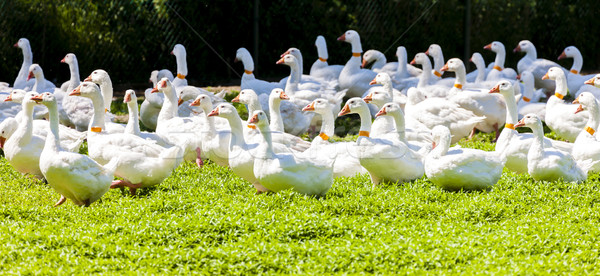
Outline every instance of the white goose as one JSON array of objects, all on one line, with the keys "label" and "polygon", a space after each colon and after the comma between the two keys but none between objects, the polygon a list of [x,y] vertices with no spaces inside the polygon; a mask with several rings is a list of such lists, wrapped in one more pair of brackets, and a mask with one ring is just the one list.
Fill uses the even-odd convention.
[{"label": "white goose", "polygon": [[552,91],[556,89],[555,83],[551,81],[543,80],[542,78],[551,67],[557,67],[562,68],[557,63],[546,59],[538,59],[536,49],[532,42],[528,40],[521,40],[513,51],[514,52],[526,52],[525,56],[518,61],[517,68],[519,74],[525,71],[531,71],[534,76],[536,88],[543,88],[548,91]]},{"label": "white goose", "polygon": [[104,104],[104,112],[108,114],[106,114],[106,118],[110,121],[115,117],[111,112],[110,114],[113,95],[113,89],[112,82],[109,75],[106,71],[101,69],[97,69],[92,72],[84,81],[96,83],[100,88]]},{"label": "white goose", "polygon": [[57,102],[53,94],[48,93],[44,93],[32,98],[37,102],[41,102],[48,108],[50,117],[50,130],[39,159],[39,166],[50,187],[57,191],[62,196],[54,206],[58,206],[65,202],[67,198],[71,200],[77,205],[81,205],[88,206],[102,197],[109,189],[119,159],[115,158],[103,166],[99,164],[86,155],[64,151],[60,145],[60,135]]},{"label": "white goose", "polygon": [[506,55],[506,51],[504,46],[502,42],[497,41],[493,41],[493,42],[485,46],[484,49],[490,50],[496,53],[496,56],[492,70],[486,75],[486,80],[497,81],[503,78],[512,79],[516,79],[517,74],[514,69],[510,68],[504,68],[504,66]]},{"label": "white goose", "polygon": [[544,134],[541,120],[534,114],[526,114],[514,127],[527,127],[532,129],[534,138],[527,156],[528,162],[528,172],[535,181],[555,181],[562,180],[568,182],[575,182],[579,183],[584,181],[588,178],[586,171],[579,167],[571,154],[551,147],[546,147],[543,142]]},{"label": "white goose", "polygon": [[[31,90],[35,83],[35,82],[28,78],[29,74],[30,67],[33,62],[33,56],[29,40],[25,38],[20,38],[17,43],[14,44],[14,46],[22,49],[23,58],[23,62],[21,66],[18,74],[13,85],[13,88],[18,89],[22,89],[27,91]],[[46,80],[45,79],[46,84],[44,85],[53,86],[54,84]]]},{"label": "white goose", "polygon": [[292,189],[297,192],[307,195],[324,196],[331,187],[333,183],[333,164],[329,164],[319,159],[311,160],[297,157],[292,154],[275,153],[273,149],[273,143],[266,114],[261,110],[254,112],[248,123],[256,125],[260,132],[263,139],[259,143],[253,169],[255,176],[259,181],[261,185],[271,191],[276,192],[287,189]]},{"label": "white goose", "polygon": [[[531,133],[518,133],[515,129],[518,120],[517,107],[513,85],[509,80],[504,80],[499,82],[496,86],[489,91],[489,93],[499,93],[503,96],[506,103],[506,123],[496,142],[495,151],[505,156],[507,160],[505,165],[508,169],[517,173],[527,173],[527,155],[534,137]],[[572,143],[554,140],[544,137],[544,144],[550,147],[555,147],[567,152],[570,152],[573,147]]]},{"label": "white goose", "polygon": [[[431,79],[432,83],[438,83],[441,79],[444,72],[440,71],[444,64],[444,60],[443,53],[441,47],[437,44],[431,44],[428,49],[424,54],[432,57],[434,62],[433,67],[431,71],[432,74]],[[445,79],[441,84],[446,85],[452,85]]]},{"label": "white goose", "polygon": [[241,79],[241,90],[248,89],[252,89],[258,94],[267,94],[271,92],[274,88],[284,88],[285,82],[281,83],[275,82],[269,82],[262,80],[256,79],[253,73],[254,69],[254,63],[252,57],[247,49],[243,48],[239,48],[236,53],[236,61],[242,61],[244,68],[244,73]]},{"label": "white goose", "polygon": [[327,61],[328,59],[328,54],[326,42],[323,36],[319,35],[315,41],[315,45],[317,49],[318,54],[318,58],[311,67],[310,71],[310,75],[318,79],[321,79],[325,81],[338,80],[340,74],[344,66],[340,65],[329,65]]},{"label": "white goose", "polygon": [[454,191],[463,190],[489,190],[501,177],[505,161],[500,155],[495,152],[490,152],[474,149],[456,147],[450,148],[451,140],[451,134],[449,129],[444,126],[437,126],[432,130],[432,134],[434,141],[434,147],[425,159],[425,173],[428,179],[442,189]]},{"label": "white goose", "polygon": [[[291,71],[290,76],[285,78],[280,81],[280,83],[285,81],[286,85],[290,83],[290,78],[293,77],[299,88],[302,89],[316,90],[320,89],[323,85],[322,81],[313,77],[310,75],[303,75],[303,60],[302,55],[299,49],[291,47],[287,51],[280,55],[280,58],[283,58],[287,55],[291,55],[296,59],[297,66],[290,66]],[[333,81],[329,85],[335,86],[337,83],[337,81]]]},{"label": "white goose", "polygon": [[371,128],[371,115],[368,106],[361,98],[356,97],[348,100],[340,112],[339,116],[352,113],[359,114],[361,121],[359,136],[356,141],[358,148],[358,157],[362,166],[369,172],[373,185],[375,186],[382,182],[401,182],[411,181],[422,177],[424,172],[421,156],[409,148],[406,144],[399,140],[393,139],[371,138],[369,135]]},{"label": "white goose", "polygon": [[201,132],[202,146],[202,155],[219,165],[224,167],[228,167],[229,161],[229,149],[228,149],[231,132],[229,129],[225,130],[217,130],[215,123],[216,118],[208,116],[213,108],[213,104],[209,96],[205,95],[199,95],[190,105],[199,107],[204,111],[199,116],[204,122],[205,129]]},{"label": "white goose", "polygon": [[31,90],[39,93],[48,92],[54,93],[55,91],[56,86],[52,83],[46,80],[44,76],[43,71],[39,64],[32,64],[29,68],[27,80],[28,82],[31,78],[35,78],[35,82]]},{"label": "white goose", "polygon": [[[9,106],[11,109],[5,110],[11,114],[7,117],[14,117],[20,123],[22,116],[22,110],[21,106],[22,102],[26,95],[30,93],[37,94],[39,93],[31,91],[30,92],[20,89],[13,89],[6,97],[3,101],[5,103],[15,103],[19,107]],[[33,115],[35,119],[43,119],[47,118],[48,114],[47,108],[39,106],[35,106]],[[14,113],[16,110],[16,114]]]},{"label": "white goose", "polygon": [[177,68],[177,76],[172,81],[173,86],[176,88],[187,86],[188,84],[187,80],[185,79],[188,74],[187,62],[186,57],[186,50],[184,46],[180,44],[176,44],[172,50],[171,54],[175,56],[176,60]]},{"label": "white goose", "polygon": [[[61,101],[59,98],[59,111],[60,123],[68,126],[72,126],[81,131],[85,131],[86,130],[93,115],[93,106],[91,100],[83,97],[67,97],[63,96]],[[77,58],[74,53],[68,53],[61,61],[61,63],[65,63],[69,65],[70,73],[70,80],[61,85],[61,90],[65,93],[69,93],[81,83]]]},{"label": "white goose", "polygon": [[127,105],[129,115],[127,124],[123,133],[135,135],[144,139],[155,141],[159,145],[164,147],[173,146],[168,143],[161,137],[157,133],[141,132],[139,125],[138,106],[137,97],[133,89],[126,90],[123,102]]},{"label": "white goose", "polygon": [[332,142],[329,140],[334,134],[335,125],[333,108],[329,102],[325,99],[316,99],[304,108],[303,111],[312,111],[320,115],[322,119],[320,134],[314,138],[309,149],[302,153],[303,156],[311,158],[327,158],[331,160],[335,160],[333,167],[333,177],[350,177],[358,174],[367,173],[366,169],[360,165],[356,143],[352,142]]},{"label": "white goose", "polygon": [[595,75],[594,74],[580,75],[583,63],[583,58],[581,52],[574,46],[567,46],[558,58],[560,60],[566,58],[573,58],[573,64],[571,68],[567,74],[566,72],[568,88],[570,92],[575,92],[575,97],[579,96],[583,92],[589,92],[600,97],[600,89],[597,88],[590,85],[584,83]]},{"label": "white goose", "polygon": [[580,166],[587,166],[584,164],[593,163],[589,171],[596,172],[600,172],[600,141],[598,141],[594,135],[600,123],[600,108],[596,99],[590,92],[583,92],[578,98],[573,101],[574,104],[579,104],[578,108],[575,112],[577,113],[587,109],[590,115],[585,128],[580,133],[574,143],[571,153]]},{"label": "white goose", "polygon": [[398,67],[398,62],[387,62],[387,59],[383,53],[377,50],[371,49],[365,52],[362,57],[362,61],[361,68],[366,68],[371,63],[370,69],[377,73],[384,72],[390,74],[392,74],[397,71]]},{"label": "white goose", "polygon": [[407,53],[405,46],[399,46],[396,51],[396,55],[398,58],[398,64],[397,71],[391,75],[397,89],[402,90],[406,89],[410,87],[416,87],[419,80],[418,76],[422,73],[422,70],[412,65],[408,64]]},{"label": "white goose", "polygon": [[546,79],[555,80],[556,84],[555,94],[549,98],[546,104],[546,115],[545,117],[547,126],[555,132],[559,136],[569,141],[574,141],[584,126],[589,116],[588,112],[584,111],[576,114],[574,113],[578,106],[564,102],[563,97],[567,95],[567,82],[566,77],[563,71],[560,67],[551,67],[542,79]]},{"label": "white goose", "polygon": [[485,78],[491,69],[486,68],[484,59],[483,59],[482,55],[478,52],[474,52],[471,57],[469,61],[475,64],[476,68],[477,69],[467,74],[467,81],[470,82],[477,83],[475,84],[481,83],[485,81]]},{"label": "white goose", "polygon": [[370,70],[360,68],[361,64],[361,58],[362,48],[359,34],[353,30],[348,30],[343,35],[338,38],[338,41],[344,41],[350,43],[352,47],[352,56],[345,65],[339,76],[339,85],[341,89],[348,89],[347,96],[352,97],[361,97],[369,88],[369,82],[375,77],[376,73]]},{"label": "white goose", "polygon": [[[125,125],[110,122],[106,118],[105,106],[103,96],[100,90],[96,84],[92,82],[85,81],[68,95],[70,96],[78,96],[85,97],[91,99],[94,109],[93,115],[89,125],[88,126],[88,137],[91,132],[97,132],[101,131],[104,133],[123,133],[125,130]],[[81,94],[75,91],[84,84],[86,84],[87,90],[86,88],[87,93]],[[102,119],[105,122],[100,126],[98,120]],[[98,88],[97,92],[94,88]]]},{"label": "white goose", "polygon": [[519,119],[525,115],[530,113],[534,113],[541,119],[545,122],[546,102],[540,102],[541,95],[545,96],[542,89],[534,90],[534,78],[532,73],[528,71],[525,71],[518,75],[516,79],[520,79],[523,84],[523,90],[522,97],[520,101],[518,101],[518,107]]},{"label": "white goose", "polygon": [[440,98],[444,98],[448,96],[448,91],[450,90],[450,86],[434,84],[431,83],[435,83],[438,81],[433,80],[433,76],[432,71],[431,62],[425,53],[417,53],[414,58],[409,64],[420,64],[423,69],[423,73],[419,77],[419,81],[416,88],[421,91],[427,98],[431,98],[435,97]]}]

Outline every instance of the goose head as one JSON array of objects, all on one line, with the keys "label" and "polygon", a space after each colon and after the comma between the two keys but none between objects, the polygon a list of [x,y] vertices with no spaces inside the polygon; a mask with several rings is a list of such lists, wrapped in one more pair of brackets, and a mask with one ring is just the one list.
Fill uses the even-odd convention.
[{"label": "goose head", "polygon": [[193,102],[188,105],[193,106],[198,106],[202,108],[203,110],[208,111],[206,110],[211,110],[213,105],[212,102],[212,101],[208,95],[200,94],[202,95],[198,95]]},{"label": "goose head", "polygon": [[363,101],[367,103],[371,103],[379,107],[392,100],[388,93],[384,91],[378,90],[371,90],[368,95],[363,98]]},{"label": "goose head", "polygon": [[318,35],[315,41],[315,47],[319,48],[322,47],[326,47],[326,41],[324,37],[325,36],[319,35]]},{"label": "goose head", "polygon": [[588,92],[583,92],[571,103],[575,104],[579,104],[578,108],[576,109],[575,113],[578,113],[584,110],[589,110],[593,105],[597,105],[596,99],[592,93]]},{"label": "goose head", "polygon": [[400,106],[396,103],[390,102],[383,105],[383,106],[378,112],[375,116],[376,117],[388,115],[404,114],[403,113]]},{"label": "goose head", "polygon": [[153,70],[151,73],[149,80],[150,83],[153,83],[153,86],[156,86],[156,84],[158,81],[158,75],[159,71],[157,70]]},{"label": "goose head", "polygon": [[427,62],[431,63],[431,62],[425,53],[417,53],[413,59],[410,63],[412,65],[416,64],[420,64],[422,65]]},{"label": "goose head", "polygon": [[441,47],[437,44],[431,44],[428,49],[425,53],[425,54],[430,56],[433,57],[439,56],[442,52]]},{"label": "goose head", "polygon": [[186,53],[186,51],[185,47],[181,44],[176,44],[171,52],[171,54],[177,56],[181,56],[185,57]]},{"label": "goose head", "polygon": [[354,30],[349,30],[347,31],[339,37],[336,39],[339,41],[344,41],[350,43],[356,42],[360,42],[360,37],[358,33]]},{"label": "goose head", "polygon": [[12,46],[17,47],[23,49],[30,47],[30,43],[28,39],[24,38],[21,38]]},{"label": "goose head", "polygon": [[28,93],[24,90],[20,89],[15,89],[10,92],[10,94],[3,100],[6,101],[11,101],[17,103],[22,103],[26,93]]},{"label": "goose head", "polygon": [[137,104],[137,97],[134,90],[130,89],[129,89],[125,91],[125,94],[123,102],[126,103],[130,103]]},{"label": "goose head", "polygon": [[98,70],[94,70],[84,81],[93,82],[97,84],[100,84],[105,82],[110,81],[110,77],[106,71],[101,69],[96,69]]},{"label": "goose head", "polygon": [[502,80],[497,83],[497,85],[492,88],[489,92],[490,93],[498,93],[502,94],[505,98],[514,98],[514,88],[511,82],[506,80]]},{"label": "goose head", "polygon": [[61,63],[72,64],[75,60],[76,62],[76,58],[75,54],[71,53],[68,53],[61,61]]},{"label": "goose head", "polygon": [[395,56],[400,60],[400,59],[405,61],[406,63],[407,56],[407,52],[405,47],[403,46],[398,46],[397,49]]},{"label": "goose head", "polygon": [[369,83],[370,85],[379,84],[383,85],[383,84],[391,82],[391,77],[386,73],[378,73],[370,83]]},{"label": "goose head", "polygon": [[580,52],[575,46],[567,46],[559,56],[557,59],[560,60],[566,58],[573,58],[577,53],[581,53]]},{"label": "goose head", "polygon": [[170,81],[165,77],[160,80],[152,90],[151,93],[156,93],[160,92],[163,93],[168,89],[172,88],[172,85]]},{"label": "goose head", "polygon": [[541,120],[536,114],[531,113],[526,115],[513,127],[528,127],[532,129],[537,127],[541,128],[542,127]]},{"label": "goose head", "polygon": [[100,89],[97,84],[88,81],[84,81],[69,94],[69,96],[79,96],[88,98],[92,98],[97,97],[102,98],[101,96]]},{"label": "goose head", "polygon": [[236,52],[236,55],[235,62],[244,60],[244,58],[249,57],[251,56],[248,50],[247,49],[242,47],[243,48],[239,48]]},{"label": "goose head", "polygon": [[279,88],[276,88],[272,90],[269,96],[269,100],[272,101],[272,100],[278,102],[276,101],[287,100],[291,99],[286,95],[286,94],[283,89]]},{"label": "goose head", "polygon": [[280,57],[284,57],[286,55],[292,55],[296,57],[301,56],[301,53],[299,49],[297,48],[291,47],[293,48],[290,48],[280,55]]},{"label": "goose head", "polygon": [[484,62],[484,60],[482,56],[479,52],[474,52],[469,60],[469,62],[472,62],[476,64],[481,61],[483,64]]},{"label": "goose head", "polygon": [[518,45],[514,48],[513,52],[528,52],[533,49],[535,49],[535,47],[532,42],[531,42],[528,40],[523,40],[518,43]]},{"label": "goose head", "polygon": [[441,125],[436,125],[432,130],[432,139],[433,141],[432,146],[434,150],[438,145],[443,145],[446,147],[446,151],[447,151],[447,147],[450,145],[452,136],[450,131],[448,127]]},{"label": "goose head", "polygon": [[331,112],[332,109],[331,106],[327,100],[322,98],[318,98],[312,101],[312,102],[302,109],[302,111],[312,111],[318,114],[326,114],[327,112]]},{"label": "goose head", "polygon": [[353,97],[355,98],[350,98],[339,113],[338,116],[342,116],[347,114],[356,113],[366,112],[369,113],[369,109],[366,102],[361,98],[359,97]]},{"label": "goose head", "polygon": [[29,68],[29,73],[27,78],[28,82],[30,79],[35,77],[36,78],[43,76],[43,71],[39,64],[31,64]]},{"label": "goose head", "polygon": [[287,54],[283,56],[275,63],[278,64],[284,64],[290,66],[294,64],[297,64],[297,60],[294,56],[290,54]]},{"label": "goose head", "polygon": [[585,80],[585,84],[592,85],[596,87],[600,88],[600,74],[597,74],[592,78],[586,81]]},{"label": "goose head", "polygon": [[551,67],[548,71],[542,78],[542,80],[550,79],[551,80],[555,80],[562,75],[564,78],[564,73],[561,68],[557,67]]},{"label": "goose head", "polygon": [[257,110],[253,112],[254,113],[250,117],[247,122],[248,125],[254,125],[258,128],[262,130],[263,130],[269,127],[269,122],[267,116],[265,112],[261,110]]},{"label": "goose head", "polygon": [[502,52],[506,51],[504,46],[503,43],[502,43],[498,41],[493,41],[493,42],[485,46],[484,45],[484,49],[490,50],[496,53],[503,51]]},{"label": "goose head", "polygon": [[439,70],[443,71],[447,71],[454,72],[460,69],[460,68],[464,68],[464,63],[458,58],[452,58],[447,61],[447,63]]},{"label": "goose head", "polygon": [[36,92],[30,91],[31,92],[26,92],[22,100],[22,105],[23,107],[28,106],[28,107],[31,106],[32,107],[36,105],[36,101],[33,100],[33,98],[39,95],[41,95]]},{"label": "goose head", "polygon": [[382,55],[384,55],[382,53],[376,50],[370,49],[372,50],[368,50],[363,54],[362,58],[362,62],[361,67],[364,68],[369,64],[373,62],[377,59]]},{"label": "goose head", "polygon": [[231,101],[233,102],[237,102],[245,104],[249,104],[255,101],[258,101],[258,96],[254,90],[250,89],[244,89],[240,91],[240,93]]},{"label": "goose head", "polygon": [[32,97],[31,100],[38,104],[40,104],[40,103],[46,106],[49,106],[53,104],[56,105],[56,98],[52,93],[48,92],[43,92],[45,93],[38,94]]},{"label": "goose head", "polygon": [[236,109],[232,104],[228,103],[222,103],[216,106],[207,116],[209,117],[216,116],[217,116],[229,119],[235,118],[237,114],[237,110]]},{"label": "goose head", "polygon": [[3,148],[4,144],[5,143],[7,139],[9,139],[16,130],[17,129],[19,124],[18,123],[16,119],[12,117],[10,117],[3,120],[0,124],[0,148]]}]

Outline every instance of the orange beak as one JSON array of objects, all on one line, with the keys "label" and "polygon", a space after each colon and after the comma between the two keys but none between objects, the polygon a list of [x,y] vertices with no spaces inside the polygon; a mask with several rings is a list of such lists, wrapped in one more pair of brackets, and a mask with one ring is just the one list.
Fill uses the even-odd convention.
[{"label": "orange beak", "polygon": [[522,51],[521,50],[521,49],[520,45],[516,45],[518,46],[514,48],[513,51],[514,53]]},{"label": "orange beak", "polygon": [[499,85],[497,85],[493,87],[489,92],[490,93],[499,93]]},{"label": "orange beak", "polygon": [[238,103],[240,102],[239,96],[241,95],[239,93],[234,99],[233,98],[231,102]]},{"label": "orange beak", "polygon": [[247,123],[250,124],[255,124],[259,121],[258,116],[258,114],[256,114],[252,117],[251,117]]},{"label": "orange beak", "polygon": [[579,105],[575,112],[574,113],[576,114],[584,110],[582,106],[583,105]]},{"label": "orange beak", "polygon": [[440,70],[440,71],[445,72],[443,71],[448,71],[449,70],[447,62]]},{"label": "orange beak", "polygon": [[469,62],[473,62],[471,57],[469,60]]},{"label": "orange beak", "polygon": [[307,105],[307,106],[302,109],[302,111],[312,111],[316,110],[314,108],[314,102],[311,102],[311,103]]},{"label": "orange beak", "polygon": [[39,102],[43,101],[43,94],[40,94],[33,96],[31,99],[37,103],[41,103]]},{"label": "orange beak", "polygon": [[432,151],[437,145],[435,141],[434,140],[432,143]]},{"label": "orange beak", "polygon": [[276,63],[276,64],[280,64],[284,63],[284,59],[282,56]]},{"label": "orange beak", "polygon": [[378,113],[374,116],[376,117],[383,116],[381,115],[386,115],[387,113],[386,114],[386,110],[387,109],[383,108],[382,109],[378,111]]},{"label": "orange beak", "polygon": [[576,99],[572,101],[572,104],[579,104],[580,102],[579,101],[579,97],[576,98]]},{"label": "orange beak", "polygon": [[12,97],[10,93],[4,100],[4,102],[11,101],[12,101]]},{"label": "orange beak", "polygon": [[74,89],[69,95],[70,96],[80,96],[80,93],[81,85],[80,85]]},{"label": "orange beak", "polygon": [[549,78],[549,76],[547,72],[542,78],[542,80],[550,79]]},{"label": "orange beak", "polygon": [[416,61],[413,57],[413,60],[409,63],[412,65],[416,64]]},{"label": "orange beak", "polygon": [[60,62],[62,63],[66,63],[65,58],[67,57],[63,58]]},{"label": "orange beak", "polygon": [[595,81],[595,78],[592,78],[584,82],[584,84],[593,85],[594,85]]},{"label": "orange beak", "polygon": [[519,73],[516,77],[517,80],[520,80],[521,79],[521,75]]},{"label": "orange beak", "polygon": [[342,35],[336,39],[339,41],[345,41],[346,39],[345,34]]},{"label": "orange beak", "polygon": [[210,112],[207,116],[210,117],[219,115],[219,109],[218,107],[216,108]]},{"label": "orange beak", "polygon": [[339,112],[338,116],[342,116],[350,113],[351,112],[349,107],[348,104],[345,104],[341,111]]},{"label": "orange beak", "polygon": [[172,51],[169,53],[172,55],[174,55],[174,52]]},{"label": "orange beak", "polygon": [[4,137],[0,137],[0,148],[3,148],[4,144],[6,140],[6,138]]},{"label": "orange beak", "polygon": [[363,99],[366,103],[370,103],[372,100],[372,93],[369,93],[368,95],[363,98]]},{"label": "orange beak", "polygon": [[514,125],[515,129],[517,127],[523,127],[525,124],[523,119],[521,120],[516,124]]},{"label": "orange beak", "polygon": [[492,43],[489,44],[483,47],[485,48],[482,49],[491,50],[492,48]]},{"label": "orange beak", "polygon": [[280,94],[280,99],[285,100],[289,100],[290,98],[286,95],[284,91],[283,90]]},{"label": "orange beak", "polygon": [[291,53],[290,52],[290,51],[288,50],[279,56],[282,58],[286,55]]},{"label": "orange beak", "polygon": [[[184,101],[180,98],[178,98],[178,106],[180,106]],[[192,104],[189,105],[192,106]]]},{"label": "orange beak", "polygon": [[85,81],[89,81],[87,82],[92,81],[92,76],[91,75],[87,77],[83,80]]},{"label": "orange beak", "polygon": [[373,85],[378,83],[376,81],[376,76],[372,81],[369,82],[369,85]]},{"label": "orange beak", "polygon": [[367,64],[367,61],[363,58],[361,66],[361,68],[365,68]]},{"label": "orange beak", "polygon": [[31,78],[35,77],[34,76],[33,72],[29,72],[27,79],[28,82]]},{"label": "orange beak", "polygon": [[153,88],[151,92],[151,93],[155,93],[159,92],[159,86],[160,88],[164,88],[166,87],[166,83],[165,81],[161,81],[157,83],[156,87]]},{"label": "orange beak", "polygon": [[19,47],[18,42],[13,45],[15,47]]},{"label": "orange beak", "polygon": [[125,103],[127,103],[131,101],[131,96],[130,94],[126,94],[123,101]]},{"label": "orange beak", "polygon": [[427,49],[425,53],[427,55],[429,55],[429,51]]},{"label": "orange beak", "polygon": [[[200,104],[200,99],[195,99],[191,104],[190,102],[189,106],[199,106]],[[183,100],[181,99],[178,100],[178,105],[181,105],[183,102]]]},{"label": "orange beak", "polygon": [[558,56],[558,58],[556,59],[560,60],[564,58],[568,58],[567,57],[564,51]]}]

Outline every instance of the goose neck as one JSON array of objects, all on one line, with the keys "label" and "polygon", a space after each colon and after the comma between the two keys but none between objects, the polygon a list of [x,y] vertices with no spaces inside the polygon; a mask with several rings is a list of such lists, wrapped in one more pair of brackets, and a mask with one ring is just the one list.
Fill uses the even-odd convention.
[{"label": "goose neck", "polygon": [[384,54],[382,53],[378,53],[374,62],[372,66],[373,69],[379,68],[383,68],[386,65],[387,61],[387,60]]},{"label": "goose neck", "polygon": [[442,68],[444,64],[444,60],[443,55],[440,51],[440,53],[433,55],[434,64],[434,68],[437,72],[444,73],[442,72],[441,72],[441,68]]},{"label": "goose neck", "polygon": [[269,101],[269,105],[270,109],[269,112],[271,121],[270,122],[270,130],[273,131],[277,131],[284,132],[284,124],[281,116],[280,109],[281,104],[280,100],[275,99],[270,97]]},{"label": "goose neck", "polygon": [[506,55],[504,50],[502,49],[501,49],[496,52],[495,62],[494,65],[500,67],[502,70],[504,67],[504,66]]},{"label": "goose neck", "polygon": [[392,113],[393,118],[394,118],[396,129],[398,135],[398,139],[402,142],[406,143],[405,130],[405,120],[403,115],[400,110],[400,112]]},{"label": "goose neck", "polygon": [[237,114],[236,112],[235,116],[230,116],[226,117],[230,125],[231,131],[230,146],[230,150],[232,146],[241,146],[246,143],[243,134],[242,123],[241,118]]},{"label": "goose neck", "polygon": [[73,60],[73,61],[69,63],[70,73],[70,82],[68,90],[69,92],[76,88],[80,83],[80,77],[78,63],[76,59]]},{"label": "goose neck", "polygon": [[125,133],[131,134],[139,136],[141,133],[139,126],[139,122],[138,111],[137,102],[131,101],[127,103],[129,115],[127,124],[125,128]]},{"label": "goose neck", "polygon": [[463,66],[459,66],[455,71],[454,70],[456,78],[455,79],[455,87],[457,87],[458,89],[457,85],[461,87],[460,90],[466,83],[466,70],[464,65],[461,65]]},{"label": "goose neck", "polygon": [[113,94],[113,90],[112,81],[109,79],[103,79],[99,84],[100,89],[103,99],[104,105],[104,109],[110,111],[112,100]]},{"label": "goose neck", "polygon": [[44,151],[49,150],[53,152],[57,152],[60,150],[59,129],[59,119],[58,110],[56,102],[54,102],[47,106],[49,113],[49,120],[50,130],[47,135],[44,148]]},{"label": "goose neck", "polygon": [[476,59],[478,60],[474,60],[477,70],[477,74],[475,82],[477,83],[482,82],[485,80],[485,76],[486,70],[484,61],[482,60]]},{"label": "goose neck", "polygon": [[90,131],[94,131],[93,127],[94,128],[101,128],[101,132],[106,130],[105,123],[104,101],[102,96],[98,93],[98,94],[93,93],[91,97],[92,102],[94,111],[93,117],[91,123],[90,121],[89,129]]},{"label": "goose neck", "polygon": [[401,76],[402,77],[406,75],[407,71],[407,54],[405,50],[404,51],[400,50],[398,56],[398,61],[397,74]]},{"label": "goose neck", "polygon": [[[252,56],[251,57],[248,53],[247,55],[243,55],[242,59],[241,57],[242,64],[243,62],[244,70],[247,72],[252,72],[250,73],[251,75],[254,70],[254,64]],[[248,75],[246,72],[245,75]]]},{"label": "goose neck", "polygon": [[316,44],[318,55],[320,59],[324,59],[325,61],[320,60],[323,62],[328,62],[326,61],[328,58],[328,52],[327,47],[325,43],[318,43]]},{"label": "goose neck", "polygon": [[559,74],[556,78],[555,82],[556,84],[555,93],[564,96],[566,96],[568,92],[568,89],[566,77],[564,74]]},{"label": "goose neck", "polygon": [[525,57],[530,58],[528,59],[536,60],[537,58],[537,51],[536,49],[532,44],[526,51]]},{"label": "goose neck", "polygon": [[361,123],[360,128],[359,134],[364,133],[368,134],[370,133],[372,124],[371,115],[368,109],[369,108],[361,108],[357,113],[359,114]]},{"label": "goose neck", "polygon": [[27,145],[31,141],[33,128],[33,114],[34,106],[31,104],[23,102],[22,104],[23,114],[22,118],[20,122],[19,126],[13,135],[17,137],[21,137],[19,141],[19,145]]},{"label": "goose neck", "polygon": [[326,112],[324,113],[320,113],[322,120],[321,129],[320,133],[322,133],[329,137],[331,137],[334,135],[335,125],[334,121],[335,123],[334,117],[332,112]]},{"label": "goose neck", "polygon": [[181,75],[186,76],[188,75],[188,70],[186,58],[186,54],[180,52],[175,55],[176,59],[177,67],[177,71],[178,75],[181,74]]},{"label": "goose neck", "polygon": [[422,72],[417,86],[418,88],[422,88],[429,85],[429,80],[431,79],[432,75],[432,68],[431,64],[427,59],[426,61],[422,63]]},{"label": "goose neck", "polygon": [[[574,50],[573,59],[574,61],[570,71],[576,74],[578,73],[582,71],[581,70],[583,63],[583,58],[581,54],[578,50]],[[577,73],[575,73],[576,71]]]},{"label": "goose neck", "polygon": [[292,62],[294,63],[288,64],[290,67],[290,75],[286,83],[286,89],[288,85],[296,84],[297,85],[300,81],[301,79],[301,75],[300,66],[297,62]]},{"label": "goose neck", "polygon": [[451,137],[448,135],[445,136],[440,138],[439,141],[436,141],[436,146],[434,147],[430,153],[433,157],[438,158],[443,156],[446,155],[449,149],[451,142]]},{"label": "goose neck", "polygon": [[263,137],[264,141],[263,143],[260,143],[259,148],[257,152],[257,157],[261,159],[270,159],[274,157],[275,155],[273,149],[272,140],[272,136],[271,131],[268,126],[264,125],[262,126],[256,126],[259,128],[261,136]]},{"label": "goose neck", "polygon": [[537,122],[533,127],[532,125],[532,130],[534,138],[532,142],[531,147],[529,151],[528,158],[531,156],[535,158],[537,156],[543,156],[544,146],[543,144],[544,136],[542,125],[541,122]]},{"label": "goose neck", "polygon": [[506,114],[506,124],[511,124],[513,125],[517,123],[518,119],[518,114],[517,105],[513,94],[504,97],[504,101],[505,99],[507,113]]},{"label": "goose neck", "polygon": [[204,106],[202,107],[203,111],[202,114],[198,115],[205,119],[207,127],[208,127],[209,134],[212,135],[216,134],[216,130],[214,122],[214,117],[208,117],[207,115],[211,112],[211,108],[206,106]]},{"label": "goose neck", "polygon": [[594,130],[594,132],[598,130],[598,127],[600,123],[600,111],[596,100],[592,105],[587,107],[589,115],[589,118],[586,126]]}]

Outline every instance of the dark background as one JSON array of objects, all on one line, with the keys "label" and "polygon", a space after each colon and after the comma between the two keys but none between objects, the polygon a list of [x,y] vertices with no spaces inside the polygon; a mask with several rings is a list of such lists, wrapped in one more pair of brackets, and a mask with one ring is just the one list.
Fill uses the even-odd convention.
[{"label": "dark background", "polygon": [[[522,54],[513,54],[512,50],[521,39],[529,39],[536,45],[539,57],[555,60],[566,46],[576,45],[584,55],[584,71],[597,71],[600,55],[597,50],[600,43],[597,1],[537,1],[455,0],[433,1],[410,0],[398,1],[386,0],[374,1],[308,0],[250,1],[212,0],[149,1],[133,0],[78,1],[3,0],[0,4],[0,81],[13,82],[22,62],[21,50],[12,46],[21,37],[28,38],[31,43],[35,62],[41,65],[47,78],[57,83],[69,80],[68,66],[59,62],[66,53],[73,52],[78,57],[82,79],[95,69],[101,68],[107,70],[117,87],[145,87],[151,70],[166,68],[175,73],[175,58],[169,54],[175,43],[186,45],[190,84],[202,86],[227,85],[238,85],[243,68],[241,63],[233,63],[237,47],[246,47],[257,59],[255,73],[258,78],[276,80],[289,74],[289,67],[274,64],[288,47],[297,47],[303,52],[305,74],[317,57],[314,41],[317,35],[324,35],[328,44],[330,64],[344,64],[350,56],[350,45],[335,40],[347,29],[358,30],[364,50],[373,49],[384,51],[389,61],[395,61],[395,47],[402,45],[407,47],[409,60],[418,52],[424,52],[432,42],[442,45],[445,59],[469,56],[474,51],[481,51],[487,63],[493,60],[494,54],[481,48],[494,40],[503,42],[507,50],[506,66],[514,68]],[[572,60],[560,61],[563,66],[570,67]],[[258,35],[255,31],[254,19],[258,22]],[[207,43],[219,54],[212,52]],[[471,34],[465,34],[468,26]]]}]

